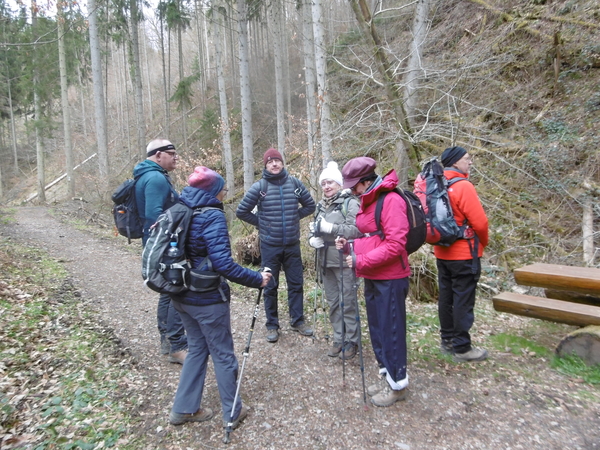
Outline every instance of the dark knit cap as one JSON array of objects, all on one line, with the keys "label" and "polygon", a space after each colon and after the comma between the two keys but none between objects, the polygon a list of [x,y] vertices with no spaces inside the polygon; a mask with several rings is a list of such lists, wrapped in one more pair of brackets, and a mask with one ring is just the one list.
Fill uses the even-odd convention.
[{"label": "dark knit cap", "polygon": [[283,158],[281,154],[277,149],[273,148],[269,148],[265,153],[263,157],[264,164],[266,167],[267,162],[273,159],[277,159],[283,162],[284,162]]},{"label": "dark knit cap", "polygon": [[343,187],[345,189],[354,187],[361,179],[366,177],[375,173],[376,165],[376,161],[372,158],[363,156],[352,159],[345,164],[342,170],[342,175],[344,180]]},{"label": "dark knit cap", "polygon": [[450,167],[462,158],[467,152],[465,149],[459,146],[456,146],[445,149],[441,156],[441,161],[444,167]]}]

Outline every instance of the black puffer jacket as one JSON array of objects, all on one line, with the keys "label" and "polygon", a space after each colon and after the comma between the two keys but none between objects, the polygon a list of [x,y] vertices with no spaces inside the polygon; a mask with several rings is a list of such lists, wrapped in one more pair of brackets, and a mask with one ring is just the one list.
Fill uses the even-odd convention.
[{"label": "black puffer jacket", "polygon": [[[266,191],[261,196],[261,180],[255,182],[248,191],[238,206],[236,214],[239,219],[258,227],[261,242],[275,246],[283,246],[295,244],[300,240],[300,219],[311,215],[315,209],[315,202],[302,182],[289,175],[284,168],[281,173],[274,175],[265,169],[262,176],[266,181]],[[256,214],[252,212],[258,204],[258,210]]]}]

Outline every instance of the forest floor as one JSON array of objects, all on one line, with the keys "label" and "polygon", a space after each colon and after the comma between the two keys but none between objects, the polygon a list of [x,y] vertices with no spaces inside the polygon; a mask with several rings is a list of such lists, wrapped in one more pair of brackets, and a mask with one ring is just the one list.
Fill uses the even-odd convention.
[{"label": "forest floor", "polygon": [[[265,342],[264,311],[259,314],[243,376],[242,399],[251,409],[247,418],[233,434],[229,446],[221,443],[224,434],[220,418],[220,403],[213,370],[210,364],[202,404],[215,410],[215,417],[207,422],[174,427],[168,423],[168,416],[178,381],[180,366],[168,363],[167,357],[160,355],[156,318],[157,294],[144,287],[141,281],[139,244],[128,247],[124,239],[78,229],[73,226],[66,206],[52,211],[42,207],[15,208],[15,222],[3,226],[2,234],[25,245],[42,249],[65,264],[75,288],[98,322],[111,329],[131,357],[132,368],[144,382],[136,384],[140,400],[130,413],[132,440],[138,444],[121,448],[180,450],[204,448],[268,449],[507,449],[600,449],[600,387],[560,373],[550,367],[549,359],[526,350],[517,354],[493,344],[493,337],[503,333],[519,334],[524,330],[534,331],[536,341],[553,347],[570,328],[545,327],[538,321],[495,313],[488,298],[479,298],[473,340],[491,351],[489,360],[471,364],[458,364],[438,353],[435,326],[419,325],[420,318],[435,317],[435,305],[407,301],[409,316],[409,394],[407,400],[384,409],[364,404],[359,357],[346,363],[344,384],[341,360],[325,356],[329,345],[325,337],[330,330],[324,319],[318,323],[315,340],[300,336],[289,329],[285,307],[281,315],[282,331],[278,344]],[[257,292],[249,289],[235,289],[231,307],[236,352],[241,363]],[[364,359],[366,386],[376,381],[376,368],[366,329],[363,322]],[[308,318],[312,319],[312,305],[304,305]]]}]

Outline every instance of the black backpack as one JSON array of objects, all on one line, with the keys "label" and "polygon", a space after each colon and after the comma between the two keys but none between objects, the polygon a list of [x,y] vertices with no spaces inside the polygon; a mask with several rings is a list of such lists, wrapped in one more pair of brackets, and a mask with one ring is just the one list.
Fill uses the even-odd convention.
[{"label": "black backpack", "polygon": [[381,228],[381,214],[385,197],[391,192],[398,194],[403,198],[407,206],[407,216],[409,223],[409,230],[407,234],[406,246],[406,250],[409,255],[418,250],[425,242],[427,230],[427,224],[424,212],[419,198],[412,192],[395,188],[395,190],[383,192],[378,196],[375,213],[375,220],[378,231],[372,235],[379,235],[382,241],[386,238]]},{"label": "black backpack", "polygon": [[[182,203],[178,203],[167,209],[158,217],[157,222],[150,228],[150,235],[144,247],[142,255],[142,275],[145,285],[156,292],[170,294],[179,294],[189,290],[197,292],[206,292],[219,289],[223,298],[226,298],[220,287],[223,278],[217,273],[212,271],[212,266],[207,255],[197,268],[192,271],[185,252],[188,234],[193,217],[211,209],[215,209],[224,212],[219,208],[206,206],[198,209],[193,209]],[[209,270],[199,270],[207,263]]]},{"label": "black backpack", "polygon": [[143,237],[143,224],[139,216],[137,208],[135,192],[136,179],[128,179],[121,184],[114,192],[111,198],[114,204],[112,210],[116,229],[119,234],[128,238],[129,245],[132,239],[139,239]]}]

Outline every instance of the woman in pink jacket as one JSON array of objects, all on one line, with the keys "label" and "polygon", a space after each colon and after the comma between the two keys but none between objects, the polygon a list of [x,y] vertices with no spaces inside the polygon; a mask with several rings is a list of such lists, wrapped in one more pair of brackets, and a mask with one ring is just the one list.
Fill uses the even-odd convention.
[{"label": "woman in pink jacket", "polygon": [[[385,407],[405,399],[408,382],[407,368],[406,315],[405,300],[408,292],[410,271],[406,249],[406,237],[409,227],[405,202],[400,196],[393,193],[385,196],[381,216],[381,234],[377,233],[375,214],[377,199],[381,193],[393,190],[399,183],[394,169],[382,178],[375,173],[376,161],[368,157],[358,157],[349,161],[343,168],[344,188],[351,188],[354,194],[360,196],[361,204],[356,220],[357,229],[367,236],[354,240],[354,252],[350,252],[346,260],[349,266],[355,268],[356,276],[364,278],[364,289],[368,322],[372,345],[380,369],[379,373],[385,376],[386,383],[379,382],[366,389],[374,405]],[[340,247],[346,242],[341,239]]]}]

